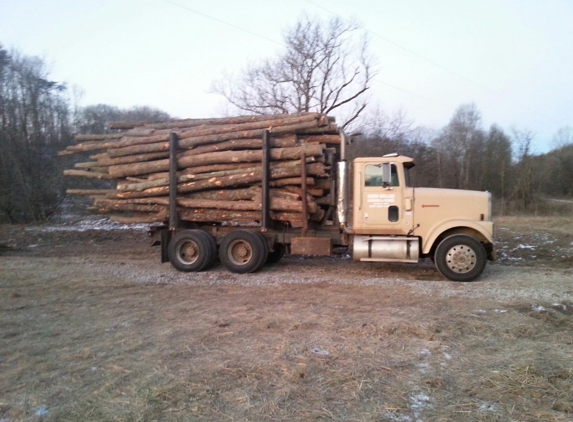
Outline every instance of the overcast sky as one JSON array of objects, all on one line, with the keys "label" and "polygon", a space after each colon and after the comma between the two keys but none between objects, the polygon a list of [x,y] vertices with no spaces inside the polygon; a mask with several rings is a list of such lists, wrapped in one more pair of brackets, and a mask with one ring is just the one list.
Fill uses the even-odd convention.
[{"label": "overcast sky", "polygon": [[357,20],[370,33],[372,54],[377,58],[378,72],[372,87],[372,100],[390,112],[401,109],[418,125],[440,128],[447,123],[458,105],[474,102],[482,114],[484,126],[496,123],[509,131],[512,126],[535,132],[534,151],[545,152],[553,147],[553,136],[560,127],[573,125],[573,1],[569,0],[311,0],[266,1],[120,0],[0,0],[0,42],[6,49],[15,48],[27,55],[38,55],[50,63],[52,79],[81,87],[84,92],[82,105],[102,103],[123,107],[147,105],[161,109],[177,117],[211,117],[221,114],[223,99],[210,92],[212,82],[226,71],[237,72],[247,64],[280,53],[284,29],[293,25],[304,12],[329,19],[336,15]]}]

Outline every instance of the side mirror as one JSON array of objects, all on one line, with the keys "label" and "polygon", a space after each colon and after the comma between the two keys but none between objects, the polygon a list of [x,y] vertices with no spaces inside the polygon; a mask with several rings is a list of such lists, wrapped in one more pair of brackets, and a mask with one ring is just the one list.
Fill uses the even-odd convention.
[{"label": "side mirror", "polygon": [[391,164],[389,163],[383,163],[382,166],[382,186],[391,186]]}]

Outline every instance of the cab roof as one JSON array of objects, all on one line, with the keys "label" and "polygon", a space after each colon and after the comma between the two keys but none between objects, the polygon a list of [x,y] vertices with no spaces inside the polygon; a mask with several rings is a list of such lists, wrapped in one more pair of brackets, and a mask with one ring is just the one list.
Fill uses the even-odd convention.
[{"label": "cab roof", "polygon": [[397,154],[388,154],[381,157],[359,157],[352,160],[356,163],[373,162],[396,162],[405,164],[406,163],[414,163],[414,159],[410,157]]}]

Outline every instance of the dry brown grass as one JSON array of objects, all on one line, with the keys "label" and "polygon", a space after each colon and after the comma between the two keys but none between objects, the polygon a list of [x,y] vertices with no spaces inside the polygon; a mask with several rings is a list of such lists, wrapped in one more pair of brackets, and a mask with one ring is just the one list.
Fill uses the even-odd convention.
[{"label": "dry brown grass", "polygon": [[[130,241],[131,250],[115,236],[112,240],[101,239],[61,248],[60,258],[54,257],[55,239],[49,239],[50,250],[35,252],[17,251],[0,259],[0,421],[298,421],[319,420],[342,421],[569,421],[573,419],[573,303],[557,299],[553,302],[508,301],[460,295],[428,295],[423,282],[435,279],[432,270],[391,267],[393,272],[409,282],[368,285],[351,281],[366,271],[361,265],[333,265],[326,261],[290,261],[262,271],[270,278],[296,279],[319,271],[321,279],[303,284],[241,285],[242,276],[215,271],[221,282],[215,286],[194,285],[192,275],[189,283],[138,282],[97,270],[101,267],[158,258]],[[463,287],[484,290],[492,280]],[[507,225],[529,227],[531,223],[512,220]],[[515,268],[517,278],[527,275],[529,269]],[[554,222],[537,223],[544,231]],[[455,290],[456,285],[445,281],[444,288]]]}]

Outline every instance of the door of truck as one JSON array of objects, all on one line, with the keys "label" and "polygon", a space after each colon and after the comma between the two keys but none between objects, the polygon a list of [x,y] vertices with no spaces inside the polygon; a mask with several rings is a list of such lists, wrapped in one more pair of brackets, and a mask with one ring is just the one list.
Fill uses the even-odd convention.
[{"label": "door of truck", "polygon": [[363,227],[368,228],[375,234],[406,234],[412,229],[412,201],[413,189],[406,186],[405,176],[401,163],[390,163],[382,161],[378,163],[365,163],[362,173],[363,177],[361,185],[361,217]]}]

